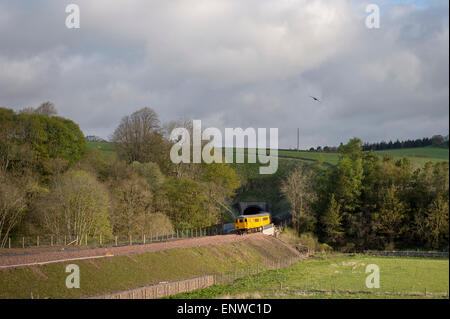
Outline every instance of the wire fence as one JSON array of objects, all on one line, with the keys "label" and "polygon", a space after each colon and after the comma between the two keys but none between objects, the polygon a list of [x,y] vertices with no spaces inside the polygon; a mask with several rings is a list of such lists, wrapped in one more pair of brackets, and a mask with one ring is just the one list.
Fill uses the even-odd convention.
[{"label": "wire fence", "polygon": [[280,269],[291,266],[301,259],[302,259],[306,256],[295,256],[297,257],[292,257],[276,259],[263,259],[257,264],[238,268],[233,271],[222,273],[210,274],[198,277],[171,282],[164,282],[153,285],[133,289],[105,295],[90,297],[90,299],[150,299],[167,297],[181,293],[190,292],[199,289],[209,287],[216,284],[232,283],[236,281],[237,279],[254,275],[270,270]]},{"label": "wire fence", "polygon": [[173,232],[151,232],[147,234],[138,235],[125,235],[105,236],[101,234],[92,236],[86,235],[82,236],[56,235],[51,235],[23,236],[9,237],[3,248],[13,249],[16,248],[31,248],[42,247],[65,246],[108,247],[134,245],[138,245],[190,238],[197,238],[209,236],[223,235],[223,228],[218,225],[208,227],[183,230],[177,230]]}]

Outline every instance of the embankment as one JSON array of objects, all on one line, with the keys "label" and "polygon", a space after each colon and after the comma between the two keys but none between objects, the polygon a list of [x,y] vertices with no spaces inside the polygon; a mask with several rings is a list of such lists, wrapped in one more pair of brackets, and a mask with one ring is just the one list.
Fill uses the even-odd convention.
[{"label": "embankment", "polygon": [[[269,262],[289,259],[297,256],[297,252],[282,242],[272,237],[258,234],[245,236],[238,241],[226,242],[210,242],[200,246],[196,245],[189,247],[189,244],[178,248],[169,248],[157,251],[145,251],[118,256],[104,258],[68,261],[48,264],[14,268],[0,269],[0,298],[79,298],[107,294],[155,284],[162,282],[170,282],[212,274],[225,273],[253,267],[266,267]],[[68,264],[75,264],[79,266],[80,272],[80,288],[67,289],[66,284],[66,279],[69,274],[65,270]]]}]

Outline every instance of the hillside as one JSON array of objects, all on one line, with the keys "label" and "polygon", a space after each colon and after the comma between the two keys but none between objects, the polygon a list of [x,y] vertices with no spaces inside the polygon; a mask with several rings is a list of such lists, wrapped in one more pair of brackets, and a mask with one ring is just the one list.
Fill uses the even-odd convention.
[{"label": "hillside", "polygon": [[400,158],[405,157],[409,158],[413,164],[422,165],[429,161],[434,162],[449,161],[449,149],[447,148],[433,147],[428,147],[417,148],[401,149],[396,149],[392,150],[376,151],[375,153],[381,156],[385,154],[390,154],[396,158]]},{"label": "hillside", "polygon": [[[435,162],[444,161],[449,161],[449,148],[434,147],[430,146],[428,147],[386,150],[380,151],[376,151],[374,152],[380,156],[387,154],[391,154],[393,157],[398,158],[406,157],[410,159],[413,164],[423,164],[429,161]],[[321,161],[325,163],[333,164],[333,165],[337,163],[339,159],[339,154],[337,153],[316,152],[304,151],[296,151],[280,150],[278,156],[281,160],[279,161],[292,159],[306,162],[317,161]],[[88,148],[95,148],[102,152],[105,156],[110,157],[115,156],[114,145],[111,143],[97,142],[87,142]],[[247,155],[247,149],[243,151]],[[256,166],[254,170],[257,174]],[[233,153],[236,154],[236,149]],[[253,151],[255,150],[251,149],[249,150]]]},{"label": "hillside", "polygon": [[[395,158],[400,158],[407,157],[415,165],[422,165],[429,161],[434,162],[449,161],[449,148],[431,147],[400,149],[377,151],[374,153],[382,157],[386,154],[391,154]],[[279,151],[279,157],[292,157],[302,159],[320,160],[332,164],[337,164],[340,155],[337,153],[313,152],[301,151]]]},{"label": "hillside", "polygon": [[[258,266],[264,270],[268,262],[292,258],[297,255],[291,248],[275,238],[258,234],[245,237],[242,241],[223,244],[218,244],[211,237],[206,245],[188,248],[177,248],[153,252],[141,253],[95,259],[70,261],[29,267],[0,269],[0,298],[60,298],[78,298],[105,294],[144,286],[166,281],[174,281],[208,274],[225,273]],[[66,289],[65,280],[68,275],[65,271],[66,265],[76,263],[80,269],[80,289]]]},{"label": "hillside", "polygon": [[[280,150],[279,152],[278,169],[275,174],[267,175],[263,175],[259,174],[260,163],[235,163],[231,164],[238,174],[242,182],[242,186],[237,192],[234,201],[266,201],[271,204],[272,214],[284,213],[288,209],[288,205],[281,195],[280,190],[281,183],[289,173],[293,169],[299,165],[314,165],[314,163],[322,162],[326,165],[336,165],[339,159],[339,153],[334,153]],[[449,160],[449,150],[444,148],[432,147],[424,147],[420,148],[403,149],[374,152],[380,156],[389,153],[396,158],[408,157],[416,168],[423,165],[428,161],[436,162]],[[115,158],[114,146],[112,143],[88,142],[88,147],[97,149],[108,158]],[[234,149],[234,155],[237,152],[243,152],[246,161],[248,149],[242,150],[238,150]],[[249,151],[255,152],[254,148]]]}]

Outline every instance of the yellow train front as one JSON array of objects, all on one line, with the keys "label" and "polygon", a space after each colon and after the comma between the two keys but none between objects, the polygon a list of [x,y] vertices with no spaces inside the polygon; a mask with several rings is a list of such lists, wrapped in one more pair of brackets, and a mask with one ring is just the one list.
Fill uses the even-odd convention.
[{"label": "yellow train front", "polygon": [[270,213],[266,212],[250,215],[242,215],[238,216],[235,220],[235,231],[239,234],[253,232],[261,232],[264,226],[271,224],[271,217]]}]

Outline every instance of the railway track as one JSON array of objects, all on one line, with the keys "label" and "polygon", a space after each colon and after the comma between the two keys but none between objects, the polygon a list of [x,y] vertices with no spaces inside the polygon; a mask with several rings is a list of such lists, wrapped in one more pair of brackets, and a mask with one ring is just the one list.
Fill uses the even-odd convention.
[{"label": "railway track", "polygon": [[62,246],[60,250],[44,251],[37,251],[27,252],[27,248],[23,249],[15,249],[15,255],[7,254],[0,255],[0,270],[14,267],[16,268],[49,263],[66,262],[64,261],[100,258],[111,255],[116,256],[124,256],[133,254],[137,254],[160,251],[177,248],[187,248],[198,247],[208,245],[218,245],[241,241],[249,239],[260,239],[266,236],[260,233],[252,233],[254,234],[238,235],[232,234],[224,235],[210,236],[195,238],[172,240],[164,242],[128,246],[110,247],[85,248],[65,250]]}]

